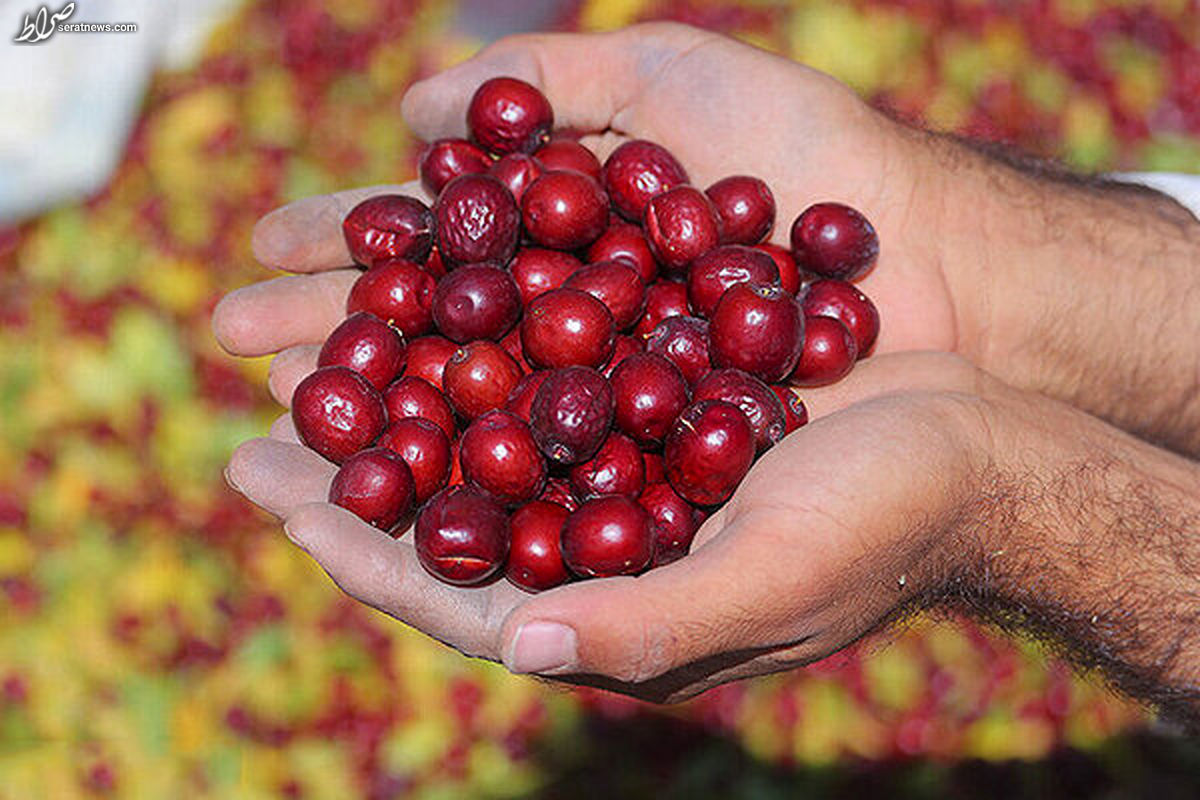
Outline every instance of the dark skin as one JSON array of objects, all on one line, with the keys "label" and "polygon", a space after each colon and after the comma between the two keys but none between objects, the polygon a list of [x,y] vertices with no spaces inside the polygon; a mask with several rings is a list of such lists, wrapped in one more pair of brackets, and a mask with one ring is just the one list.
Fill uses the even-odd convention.
[{"label": "dark skin", "polygon": [[[1154,193],[1048,176],[886,119],[828,77],[762,51],[695,29],[659,23],[604,35],[543,35],[506,38],[466,63],[411,88],[403,106],[408,123],[423,138],[463,134],[463,112],[473,87],[494,74],[513,74],[539,84],[557,110],[558,124],[582,130],[601,158],[629,136],[658,140],[678,155],[700,187],[733,172],[766,176],[776,194],[780,220],[791,220],[815,197],[849,201],[875,222],[885,246],[878,265],[862,282],[885,320],[876,353],[841,383],[804,394],[815,420],[761,458],[727,506],[704,523],[688,558],[640,577],[581,582],[531,596],[503,582],[472,591],[441,585],[419,568],[409,538],[391,539],[323,500],[335,467],[298,444],[288,418],[236,451],[226,473],[234,486],[284,521],[285,529],[347,592],[469,655],[503,661],[508,667],[667,703],[725,681],[791,668],[830,654],[914,608],[952,608],[1049,637],[1126,692],[1195,722],[1200,652],[1193,616],[1200,611],[1200,465],[1200,380],[1200,225],[1171,201]],[[343,316],[345,296],[355,276],[339,232],[340,217],[362,197],[396,187],[377,187],[294,203],[265,217],[255,232],[255,254],[268,266],[302,274],[241,289],[224,299],[213,320],[219,341],[236,355],[277,353],[270,388],[283,403],[314,364],[318,345]],[[765,146],[745,147],[747,124]]]}]

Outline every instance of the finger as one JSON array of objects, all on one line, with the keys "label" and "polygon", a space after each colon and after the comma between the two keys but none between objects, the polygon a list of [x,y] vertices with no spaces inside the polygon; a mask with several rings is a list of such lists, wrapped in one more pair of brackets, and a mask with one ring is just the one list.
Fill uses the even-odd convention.
[{"label": "finger", "polygon": [[268,374],[268,386],[271,394],[282,406],[289,407],[296,387],[305,377],[317,369],[317,362],[321,347],[317,345],[299,345],[282,351],[271,361]]},{"label": "finger", "polygon": [[547,33],[517,35],[500,40],[467,61],[412,86],[402,102],[402,112],[407,123],[424,140],[466,135],[466,109],[475,90],[487,79],[498,76],[514,76],[537,86],[547,97],[555,111],[555,125],[593,133],[611,127],[620,129],[621,111],[635,102],[644,87],[674,58],[714,36],[707,32],[674,23],[651,23],[614,32],[585,34]]},{"label": "finger", "polygon": [[253,502],[278,517],[285,517],[294,509],[305,504],[327,500],[330,483],[337,468],[311,450],[299,444],[280,441],[273,438],[259,438],[246,441],[234,451],[225,473],[229,483]]},{"label": "finger", "polygon": [[265,266],[290,272],[308,273],[348,266],[353,263],[342,234],[342,222],[347,213],[366,198],[382,194],[402,194],[416,197],[428,204],[433,201],[416,180],[403,184],[378,185],[301,199],[270,212],[257,222],[252,235],[252,249],[257,260]]},{"label": "finger", "polygon": [[361,273],[358,269],[344,269],[319,274],[282,277],[240,288],[225,296],[214,309],[212,326],[217,341],[228,353],[241,356],[259,356],[277,352],[293,345],[319,343],[346,317],[346,303],[351,287]]},{"label": "finger", "polygon": [[299,443],[299,439],[290,412],[281,415],[275,420],[270,429],[268,434],[270,438],[283,442]]},{"label": "finger", "polygon": [[411,532],[397,540],[363,522],[348,511],[325,503],[301,507],[287,518],[285,528],[289,538],[309,553],[347,594],[382,611],[467,654],[497,660],[497,643],[500,626],[505,616],[529,596],[502,580],[482,588],[456,588],[434,579],[421,567],[411,543]]}]

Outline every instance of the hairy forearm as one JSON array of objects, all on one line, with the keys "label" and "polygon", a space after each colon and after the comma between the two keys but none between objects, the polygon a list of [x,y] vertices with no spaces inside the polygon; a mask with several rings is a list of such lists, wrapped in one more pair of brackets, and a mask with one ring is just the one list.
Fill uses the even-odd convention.
[{"label": "hairy forearm", "polygon": [[1010,154],[1001,155],[940,138],[934,146],[961,188],[943,197],[972,197],[971,205],[939,210],[947,222],[946,257],[958,265],[946,271],[954,294],[965,309],[959,321],[962,341],[975,343],[977,351],[964,354],[1011,384],[1054,396],[1144,438],[1183,453],[1200,454],[1200,225],[1185,208],[1152,190],[1072,175],[1059,168]]},{"label": "hairy forearm", "polygon": [[1024,415],[1018,438],[998,434],[998,455],[981,484],[989,511],[971,562],[949,589],[946,603],[1007,627],[1021,628],[1060,647],[1083,668],[1099,670],[1118,690],[1159,707],[1168,715],[1200,731],[1200,465],[1149,445],[1078,412],[1049,408],[1057,404],[1048,401],[1011,413]]}]

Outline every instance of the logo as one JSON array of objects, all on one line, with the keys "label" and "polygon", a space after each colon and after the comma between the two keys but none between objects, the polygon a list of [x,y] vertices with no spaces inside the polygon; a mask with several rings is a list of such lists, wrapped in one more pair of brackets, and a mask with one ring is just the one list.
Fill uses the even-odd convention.
[{"label": "logo", "polygon": [[69,2],[61,8],[57,13],[51,14],[46,6],[42,6],[35,14],[32,22],[29,13],[25,15],[20,32],[12,41],[16,43],[37,44],[50,38],[55,32],[59,23],[65,21],[75,12],[75,2]]}]

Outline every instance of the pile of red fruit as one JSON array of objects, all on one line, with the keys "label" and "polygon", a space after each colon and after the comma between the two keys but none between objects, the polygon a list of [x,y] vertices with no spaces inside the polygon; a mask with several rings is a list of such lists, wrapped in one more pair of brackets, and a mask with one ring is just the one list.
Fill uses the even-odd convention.
[{"label": "pile of red fruit", "polygon": [[328,337],[315,370],[295,390],[291,411],[303,443],[340,466],[328,499],[395,536],[415,520],[415,545],[420,561],[434,576],[456,585],[484,584],[503,572],[517,587],[536,592],[578,577],[635,574],[685,555],[704,516],[729,498],[758,456],[808,419],[795,387],[838,381],[872,348],[880,324],[876,308],[849,282],[873,267],[879,249],[875,231],[860,213],[836,202],[812,205],[791,226],[791,250],[764,242],[775,226],[775,199],[762,179],[730,176],[702,191],[690,185],[685,168],[663,147],[642,139],[623,143],[603,163],[570,138],[551,138],[553,109],[537,88],[513,78],[496,78],[481,85],[468,107],[471,140],[447,139],[431,143],[420,158],[420,180],[437,199],[431,209],[416,198],[394,195],[371,197],[349,212],[342,227],[352,256],[365,269],[349,294],[346,320]]}]

